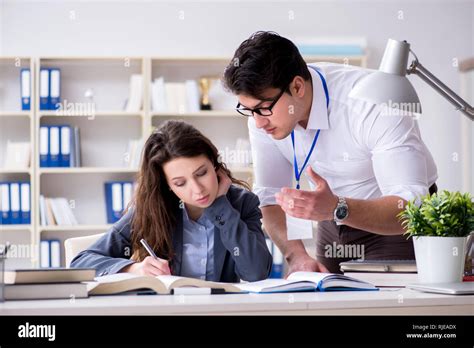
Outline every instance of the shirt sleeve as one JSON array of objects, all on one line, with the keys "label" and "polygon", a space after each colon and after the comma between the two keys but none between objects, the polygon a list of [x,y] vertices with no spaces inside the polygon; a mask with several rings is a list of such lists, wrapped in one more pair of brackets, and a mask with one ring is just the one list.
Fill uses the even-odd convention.
[{"label": "shirt sleeve", "polygon": [[415,199],[428,193],[427,164],[427,154],[416,122],[414,117],[389,115],[378,112],[372,112],[364,121],[362,129],[364,140],[372,155],[372,163],[375,176],[383,196],[395,195],[407,201]]},{"label": "shirt sleeve", "polygon": [[254,180],[253,191],[258,197],[260,201],[260,207],[276,204],[275,193],[280,192],[281,188],[291,186],[292,182],[292,168],[291,164],[284,156],[273,140],[263,131],[258,129],[253,118],[249,118],[248,122],[250,143],[251,143],[254,172]]}]

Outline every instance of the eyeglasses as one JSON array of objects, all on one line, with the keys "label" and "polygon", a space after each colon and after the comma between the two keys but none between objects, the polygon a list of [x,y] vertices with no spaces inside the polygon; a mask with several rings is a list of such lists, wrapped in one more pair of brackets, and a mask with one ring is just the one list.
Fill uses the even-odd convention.
[{"label": "eyeglasses", "polygon": [[271,106],[265,107],[252,109],[252,108],[243,107],[242,108],[240,103],[238,103],[236,107],[236,111],[242,115],[248,117],[253,117],[255,113],[261,116],[266,116],[264,117],[270,116],[273,114],[272,110],[275,105],[287,89],[282,89],[278,96],[274,99],[270,105]]}]

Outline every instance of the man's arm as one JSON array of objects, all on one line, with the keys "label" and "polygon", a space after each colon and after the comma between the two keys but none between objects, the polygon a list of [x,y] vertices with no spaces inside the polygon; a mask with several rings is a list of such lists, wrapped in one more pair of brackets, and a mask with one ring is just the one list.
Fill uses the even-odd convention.
[{"label": "man's arm", "polygon": [[[344,220],[344,224],[352,227],[382,235],[394,235],[403,233],[403,229],[401,224],[396,215],[404,208],[406,201],[397,196],[385,196],[380,198],[371,200],[364,200],[345,198],[349,208],[349,216]],[[297,218],[307,219],[317,221],[333,220],[333,216],[338,200],[337,196],[332,192],[326,180],[313,171],[311,167],[308,167],[307,172],[311,179],[316,185],[316,189],[312,191],[297,190],[289,188],[283,188],[281,193],[276,194],[277,202],[286,213]]]},{"label": "man's arm", "polygon": [[272,240],[280,250],[285,258],[289,265],[288,275],[295,271],[329,272],[328,271],[325,266],[321,264],[309,256],[303,244],[300,240],[293,240],[289,241],[287,238],[287,233],[285,212],[284,212],[279,205],[262,206],[263,223],[266,231],[270,236]]},{"label": "man's arm", "polygon": [[386,196],[377,199],[369,200],[364,200],[345,198],[349,208],[349,215],[345,221],[344,219],[344,224],[352,227],[377,234],[386,235],[397,235],[401,234],[405,231],[396,215],[402,210],[407,202],[403,199],[397,196]]}]

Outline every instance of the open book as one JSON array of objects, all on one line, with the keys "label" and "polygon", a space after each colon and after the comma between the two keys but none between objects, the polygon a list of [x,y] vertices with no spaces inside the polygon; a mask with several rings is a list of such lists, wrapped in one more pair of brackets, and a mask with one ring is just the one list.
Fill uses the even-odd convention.
[{"label": "open book", "polygon": [[239,283],[230,283],[212,282],[198,279],[173,276],[160,276],[154,277],[144,276],[140,276],[128,273],[121,273],[94,278],[97,281],[89,283],[89,295],[108,295],[143,289],[149,289],[154,291],[159,294],[170,294],[174,288],[187,287],[200,287],[218,289],[222,289],[228,293],[267,293],[288,292],[311,291],[354,290],[379,290],[371,284],[341,275],[335,274],[311,272],[295,272],[286,279],[269,279],[257,282]]}]

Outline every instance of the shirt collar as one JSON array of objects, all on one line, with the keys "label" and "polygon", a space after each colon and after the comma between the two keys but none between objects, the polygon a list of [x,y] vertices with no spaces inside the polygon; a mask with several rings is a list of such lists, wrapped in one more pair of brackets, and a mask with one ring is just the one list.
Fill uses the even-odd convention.
[{"label": "shirt collar", "polygon": [[[313,97],[312,103],[310,111],[308,123],[306,129],[329,129],[328,111],[326,99],[326,95],[324,89],[322,81],[319,75],[313,68],[308,66],[312,79]],[[323,76],[324,78],[324,73],[320,71]]]}]

